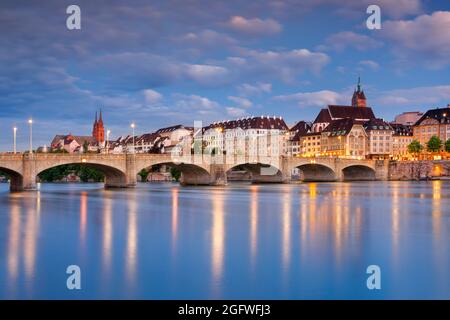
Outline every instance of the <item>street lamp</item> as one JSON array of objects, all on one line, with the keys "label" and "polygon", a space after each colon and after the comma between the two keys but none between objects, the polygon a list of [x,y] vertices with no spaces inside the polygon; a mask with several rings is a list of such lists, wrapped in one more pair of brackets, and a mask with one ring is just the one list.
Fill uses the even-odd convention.
[{"label": "street lamp", "polygon": [[109,139],[111,131],[109,129],[107,130],[106,145],[106,152],[108,155],[109,151]]},{"label": "street lamp", "polygon": [[16,140],[17,132],[17,128],[16,125],[13,129],[13,153],[16,154]]},{"label": "street lamp", "polygon": [[29,127],[29,153],[31,154],[33,153],[32,136],[32,127],[33,121],[31,117],[28,121]]},{"label": "street lamp", "polygon": [[131,125],[132,131],[132,135],[133,149],[133,153],[135,153],[135,128],[136,126],[134,122],[132,122]]}]

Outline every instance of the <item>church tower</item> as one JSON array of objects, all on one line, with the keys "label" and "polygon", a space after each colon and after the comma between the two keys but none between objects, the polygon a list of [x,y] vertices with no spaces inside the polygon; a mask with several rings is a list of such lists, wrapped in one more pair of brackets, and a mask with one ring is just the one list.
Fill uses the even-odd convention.
[{"label": "church tower", "polygon": [[102,112],[100,109],[100,115],[98,120],[97,116],[97,112],[96,111],[95,118],[95,122],[94,122],[92,135],[95,140],[95,141],[99,143],[104,142],[104,137],[105,133],[103,121],[102,116]]},{"label": "church tower", "polygon": [[361,90],[361,86],[360,77],[358,77],[358,80],[357,89],[354,91],[352,99],[352,106],[355,107],[365,107],[367,106],[366,102],[366,98],[363,90]]}]

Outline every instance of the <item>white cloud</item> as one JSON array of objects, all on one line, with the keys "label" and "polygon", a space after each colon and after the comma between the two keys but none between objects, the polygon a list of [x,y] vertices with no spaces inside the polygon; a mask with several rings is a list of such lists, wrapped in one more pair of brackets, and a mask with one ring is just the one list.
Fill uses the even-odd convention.
[{"label": "white cloud", "polygon": [[267,75],[271,78],[277,77],[287,83],[291,83],[295,81],[298,75],[308,71],[318,75],[322,69],[330,60],[327,54],[309,51],[308,49],[298,49],[287,51],[269,51],[247,50],[243,49],[241,53],[246,58],[246,63],[237,65],[239,72],[247,72],[259,75]]},{"label": "white cloud", "polygon": [[262,19],[258,18],[248,19],[244,17],[240,16],[234,16],[230,18],[227,24],[231,29],[239,32],[245,34],[254,36],[265,35],[271,35],[276,34],[282,31],[282,27],[276,20],[270,19]]},{"label": "white cloud", "polygon": [[212,85],[226,81],[228,75],[228,71],[226,68],[219,66],[207,65],[195,64],[191,65],[186,63],[185,68],[185,73],[189,79],[191,79],[203,85]]},{"label": "white cloud", "polygon": [[376,103],[385,106],[398,106],[419,107],[424,108],[441,107],[450,101],[450,85],[440,85],[442,86],[418,87],[414,88],[393,90],[382,92],[377,99],[375,99]]},{"label": "white cloud", "polygon": [[190,95],[176,94],[175,97],[177,101],[175,102],[176,107],[188,112],[193,110],[197,110],[206,111],[215,109],[219,107],[218,103],[205,97],[197,95]]},{"label": "white cloud", "polygon": [[228,99],[233,102],[237,104],[240,107],[244,108],[248,108],[252,107],[253,104],[249,99],[241,97],[232,96],[228,96]]},{"label": "white cloud", "polygon": [[280,95],[273,98],[274,101],[287,102],[292,102],[296,104],[301,107],[324,107],[330,104],[330,105],[348,102],[348,97],[345,95],[334,91],[326,90],[311,92],[302,92],[289,95]]},{"label": "white cloud", "polygon": [[450,63],[450,12],[439,11],[429,15],[422,15],[417,17],[413,20],[387,21],[383,23],[381,33],[382,37],[391,41],[395,51],[399,56],[407,59],[412,56],[418,56],[425,61],[428,66],[437,68],[446,65]]},{"label": "white cloud", "polygon": [[160,102],[163,98],[162,94],[154,90],[150,89],[146,89],[144,90],[143,91],[144,97],[146,102],[150,104],[154,104]]},{"label": "white cloud", "polygon": [[231,46],[236,44],[237,42],[236,40],[228,35],[214,31],[214,30],[207,29],[197,32],[190,32],[175,40],[184,44],[184,45],[188,45],[210,49],[217,49],[222,48],[225,46]]},{"label": "white cloud", "polygon": [[240,108],[232,107],[227,107],[226,110],[228,115],[229,115],[233,117],[240,117],[245,116],[247,115],[246,110]]},{"label": "white cloud", "polygon": [[317,48],[320,50],[331,50],[339,52],[343,51],[347,48],[351,48],[355,49],[359,51],[364,51],[376,49],[384,45],[381,42],[366,35],[359,34],[349,31],[344,31],[332,35],[326,38],[325,43]]},{"label": "white cloud", "polygon": [[270,93],[272,90],[272,84],[270,83],[261,83],[259,82],[255,84],[254,85],[245,83],[237,87],[238,91],[243,95],[251,96],[252,95],[257,95],[263,93]]},{"label": "white cloud", "polygon": [[374,71],[378,70],[380,66],[379,65],[378,63],[372,60],[361,60],[363,61],[359,61],[358,65],[364,68],[368,68]]}]

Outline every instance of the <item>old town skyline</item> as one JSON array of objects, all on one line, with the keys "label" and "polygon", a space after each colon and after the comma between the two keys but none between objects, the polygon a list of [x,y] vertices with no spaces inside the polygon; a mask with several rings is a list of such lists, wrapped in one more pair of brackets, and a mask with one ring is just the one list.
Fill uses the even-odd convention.
[{"label": "old town skyline", "polygon": [[[151,3],[139,0],[126,4],[78,1],[82,14],[82,30],[70,31],[65,28],[65,7],[56,1],[48,1],[39,7],[35,4],[21,5],[7,0],[1,13],[3,28],[9,30],[0,41],[10,52],[0,56],[0,62],[3,72],[0,81],[0,149],[11,149],[12,127],[17,126],[19,149],[27,149],[27,118],[34,117],[35,145],[45,145],[51,137],[47,134],[60,132],[62,128],[73,128],[73,135],[91,132],[91,116],[100,106],[108,116],[108,125],[114,136],[128,135],[128,122],[137,121],[136,132],[148,132],[177,123],[191,125],[195,119],[208,123],[219,120],[261,115],[283,116],[291,126],[300,119],[312,121],[319,110],[328,104],[347,104],[359,73],[372,107],[377,110],[377,117],[388,120],[405,111],[422,111],[447,105],[450,94],[446,33],[439,30],[448,30],[448,5],[430,1],[411,0],[399,2],[372,1],[380,5],[382,16],[381,30],[368,30],[365,26],[367,1],[347,1],[343,5],[331,0],[317,1],[262,2],[255,5],[218,1],[205,13],[201,1],[195,1],[188,7],[178,1]],[[28,34],[34,35],[29,41],[18,41]],[[102,6],[108,5],[108,14],[102,14]],[[426,35],[427,41],[420,41],[421,35]],[[178,16],[178,12],[185,12],[185,17]]]}]

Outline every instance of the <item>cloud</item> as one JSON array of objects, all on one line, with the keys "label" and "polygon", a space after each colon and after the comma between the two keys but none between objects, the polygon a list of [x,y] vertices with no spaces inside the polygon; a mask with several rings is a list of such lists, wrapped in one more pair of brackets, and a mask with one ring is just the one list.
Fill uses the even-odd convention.
[{"label": "cloud", "polygon": [[249,96],[262,94],[263,93],[271,93],[272,89],[272,84],[270,83],[261,83],[259,82],[255,84],[249,84],[245,83],[238,86],[237,85],[237,90],[243,95]]},{"label": "cloud", "polygon": [[176,94],[175,97],[177,101],[175,102],[176,107],[188,112],[194,110],[202,112],[206,112],[210,111],[219,107],[218,103],[205,97],[197,95],[191,94],[193,95]]},{"label": "cloud", "polygon": [[232,116],[233,117],[242,117],[247,115],[247,114],[246,110],[240,108],[232,107],[227,107],[226,110],[228,115]]},{"label": "cloud", "polygon": [[336,33],[326,38],[323,45],[318,46],[318,50],[330,50],[334,51],[341,52],[348,48],[353,49],[360,51],[364,51],[373,50],[382,47],[383,43],[366,35],[359,34],[349,31],[344,31],[342,32]]},{"label": "cloud", "polygon": [[143,92],[145,99],[146,102],[150,104],[155,104],[161,101],[163,98],[162,94],[154,90],[150,89],[144,89]]},{"label": "cloud", "polygon": [[377,71],[379,68],[380,67],[378,63],[372,60],[363,60],[358,62],[358,65],[363,68],[368,68],[372,70],[373,71]]},{"label": "cloud", "polygon": [[435,86],[419,87],[404,89],[399,89],[386,91],[379,94],[379,98],[375,99],[375,103],[381,105],[390,107],[395,106],[420,107],[421,109],[425,107],[429,108],[434,107],[443,107],[450,99],[450,85],[442,85],[440,86]]},{"label": "cloud", "polygon": [[320,90],[322,91],[310,92],[301,92],[293,94],[287,95],[280,95],[273,98],[274,101],[287,102],[291,102],[296,104],[301,107],[323,107],[330,104],[330,105],[344,103],[348,102],[349,98],[345,95],[334,91],[326,90]]},{"label": "cloud", "polygon": [[227,24],[229,28],[240,33],[253,36],[269,35],[273,35],[278,33],[282,31],[282,27],[276,20],[270,19],[262,19],[258,18],[248,19],[241,16],[234,16],[230,18]]},{"label": "cloud", "polygon": [[231,66],[234,66],[241,73],[246,72],[258,76],[267,76],[272,79],[275,77],[280,79],[286,83],[293,83],[299,75],[306,72],[310,72],[314,74],[319,74],[323,67],[329,63],[330,59],[326,54],[318,52],[313,52],[306,49],[297,49],[286,51],[266,51],[242,49],[241,56],[238,60],[228,60]]},{"label": "cloud", "polygon": [[184,71],[188,78],[193,80],[202,85],[214,85],[222,83],[226,81],[229,73],[227,69],[221,66],[207,65],[196,64],[192,65],[188,64],[184,64],[185,69]]},{"label": "cloud", "polygon": [[180,37],[176,38],[176,42],[183,44],[185,46],[196,48],[200,48],[210,50],[223,50],[224,47],[231,47],[237,45],[238,41],[229,35],[212,30],[208,29],[195,32],[191,32],[187,33]]},{"label": "cloud", "polygon": [[381,36],[391,42],[395,53],[400,57],[404,59],[419,58],[426,62],[429,67],[438,68],[450,64],[450,31],[450,11],[439,11],[429,15],[421,15],[412,20],[387,21],[382,24]]},{"label": "cloud", "polygon": [[228,96],[228,99],[233,102],[237,104],[240,107],[244,108],[248,108],[252,107],[253,104],[249,99],[241,97],[232,96]]}]

